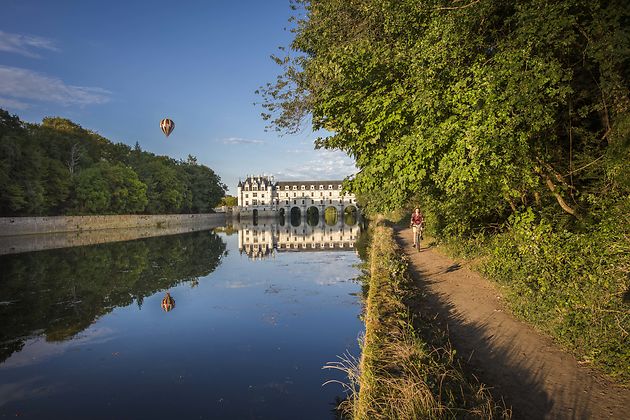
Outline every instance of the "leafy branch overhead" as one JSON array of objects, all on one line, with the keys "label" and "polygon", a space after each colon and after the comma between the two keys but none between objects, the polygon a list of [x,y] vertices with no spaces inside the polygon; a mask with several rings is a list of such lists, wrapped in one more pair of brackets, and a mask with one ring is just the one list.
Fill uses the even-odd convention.
[{"label": "leafy branch overhead", "polygon": [[376,210],[393,209],[418,196],[435,207],[447,228],[456,231],[499,222],[521,207],[534,206],[559,215],[588,216],[602,206],[602,202],[626,196],[630,190],[630,179],[625,165],[630,157],[630,101],[629,97],[630,5],[624,1],[595,2],[583,0],[543,1],[379,0],[297,0],[293,42],[283,56],[274,58],[283,70],[277,80],[261,90],[266,119],[280,132],[295,132],[307,119],[315,130],[324,129],[327,135],[317,141],[317,146],[345,151],[355,158],[359,172],[348,184],[359,195],[377,197],[366,204]]}]

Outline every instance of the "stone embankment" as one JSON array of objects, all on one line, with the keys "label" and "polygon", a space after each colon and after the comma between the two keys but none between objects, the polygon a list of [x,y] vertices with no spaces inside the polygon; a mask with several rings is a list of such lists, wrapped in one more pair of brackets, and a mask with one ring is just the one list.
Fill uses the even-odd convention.
[{"label": "stone embankment", "polygon": [[154,236],[168,235],[212,228],[224,225],[226,216],[222,214],[172,214],[170,215],[126,215],[80,216],[29,217],[18,217],[0,218],[0,255],[74,246],[89,245],[108,242],[129,240]]}]

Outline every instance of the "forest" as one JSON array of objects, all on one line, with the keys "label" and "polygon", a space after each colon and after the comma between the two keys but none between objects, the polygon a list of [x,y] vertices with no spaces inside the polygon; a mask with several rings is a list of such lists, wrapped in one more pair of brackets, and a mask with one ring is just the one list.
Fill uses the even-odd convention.
[{"label": "forest", "polygon": [[345,187],[356,194],[367,213],[422,207],[435,240],[457,254],[473,258],[480,270],[507,288],[512,311],[548,333],[587,364],[592,363],[623,380],[630,380],[630,169],[630,5],[627,1],[547,0],[295,0],[292,43],[272,58],[282,69],[278,78],[260,89],[264,117],[279,133],[295,133],[307,123],[321,135],[315,147],[342,150],[355,159],[358,173],[346,180]]},{"label": "forest", "polygon": [[120,143],[115,143],[64,118],[44,118],[41,124],[25,123],[17,117],[0,108],[0,216],[44,216],[59,215],[204,213],[211,212],[224,196],[227,188],[213,170],[198,163],[195,157],[189,155],[187,161],[180,161],[164,156],[159,156],[141,149],[138,143],[133,147]]}]

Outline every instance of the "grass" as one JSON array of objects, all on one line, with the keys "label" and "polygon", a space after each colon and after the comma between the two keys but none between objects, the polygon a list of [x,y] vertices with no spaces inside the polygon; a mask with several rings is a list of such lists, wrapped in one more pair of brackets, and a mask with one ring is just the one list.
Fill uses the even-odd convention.
[{"label": "grass", "polygon": [[350,382],[346,386],[350,396],[340,407],[345,416],[355,419],[384,419],[501,418],[510,418],[510,411],[494,402],[489,392],[473,378],[466,376],[458,363],[455,350],[451,348],[445,332],[435,330],[436,326],[427,324],[428,320],[414,319],[405,303],[411,294],[411,281],[408,271],[408,263],[393,239],[393,229],[383,226],[373,228],[369,256],[368,290],[364,316],[366,327],[362,343],[362,354],[359,361],[346,356],[327,367],[346,371]]}]

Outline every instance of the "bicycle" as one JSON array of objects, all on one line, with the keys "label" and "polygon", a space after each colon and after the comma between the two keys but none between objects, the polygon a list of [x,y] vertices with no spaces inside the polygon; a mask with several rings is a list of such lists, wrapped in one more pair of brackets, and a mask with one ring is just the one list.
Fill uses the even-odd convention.
[{"label": "bicycle", "polygon": [[418,251],[420,251],[421,244],[421,240],[423,239],[424,224],[416,225],[412,225],[413,232],[414,238],[413,236],[415,246]]}]

